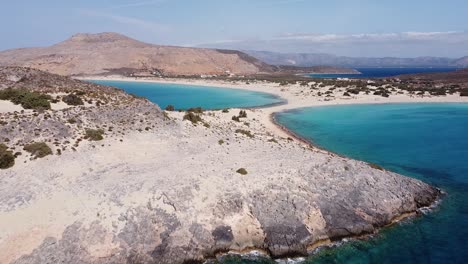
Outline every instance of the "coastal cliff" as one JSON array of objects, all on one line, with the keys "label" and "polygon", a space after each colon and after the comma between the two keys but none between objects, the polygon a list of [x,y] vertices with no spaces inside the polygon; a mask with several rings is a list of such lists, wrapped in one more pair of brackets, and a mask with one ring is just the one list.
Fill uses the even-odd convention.
[{"label": "coastal cliff", "polygon": [[[0,263],[30,263],[53,262],[80,263],[179,263],[200,262],[230,252],[247,252],[254,249],[262,250],[272,257],[303,256],[320,244],[373,233],[405,215],[418,212],[420,208],[430,206],[440,195],[439,190],[423,182],[396,174],[360,161],[351,160],[274,133],[264,121],[270,115],[261,109],[246,110],[238,122],[231,117],[239,114],[239,109],[220,111],[165,112],[151,102],[111,87],[96,85],[31,69],[17,68],[0,68],[0,91],[21,89],[48,95],[51,107],[0,112],[2,142],[12,153],[23,152],[16,157],[14,166],[0,171]],[[41,157],[23,150],[24,146],[34,142],[42,142],[52,148],[52,154]],[[97,138],[86,132],[90,129],[103,132]],[[73,104],[77,96],[83,104]]]}]

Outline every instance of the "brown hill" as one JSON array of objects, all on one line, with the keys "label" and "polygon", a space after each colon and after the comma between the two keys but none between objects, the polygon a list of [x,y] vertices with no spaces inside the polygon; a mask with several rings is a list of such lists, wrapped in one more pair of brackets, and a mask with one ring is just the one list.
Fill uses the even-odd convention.
[{"label": "brown hill", "polygon": [[242,52],[221,50],[162,46],[144,43],[116,33],[102,33],[98,34],[76,34],[69,39],[50,47],[17,49],[0,52],[0,66],[19,66],[35,68],[62,75],[99,75],[124,72],[129,73],[148,72],[153,74],[176,75],[221,74],[229,73],[240,74],[254,74],[273,71],[270,66]]},{"label": "brown hill", "polygon": [[464,56],[466,57],[463,57],[459,59],[458,59],[453,63],[458,67],[467,67],[468,65],[468,56]]},{"label": "brown hill", "polygon": [[431,73],[409,74],[397,76],[397,78],[404,80],[416,80],[431,81],[448,84],[449,83],[460,83],[464,84],[468,83],[468,69],[460,69],[460,70],[449,72]]}]

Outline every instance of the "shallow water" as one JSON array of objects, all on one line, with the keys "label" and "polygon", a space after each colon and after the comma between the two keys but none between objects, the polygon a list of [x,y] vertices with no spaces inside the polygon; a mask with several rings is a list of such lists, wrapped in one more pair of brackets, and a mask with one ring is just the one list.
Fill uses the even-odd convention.
[{"label": "shallow water", "polygon": [[283,102],[283,100],[273,95],[265,93],[235,89],[177,84],[168,84],[145,82],[102,81],[93,80],[92,82],[99,84],[112,86],[120,88],[129,93],[144,97],[157,104],[163,109],[168,105],[172,105],[177,109],[187,109],[193,107],[201,107],[204,109],[242,108],[265,106]]},{"label": "shallow water", "polygon": [[317,255],[308,259],[306,263],[467,263],[468,257],[468,181],[468,104],[389,104],[387,105],[364,105],[332,106],[303,109],[277,114],[278,121],[299,135],[326,149],[358,159],[378,164],[390,170],[426,181],[443,189],[447,195],[435,212],[413,220],[386,229],[373,239],[348,243],[338,248],[323,250]]}]

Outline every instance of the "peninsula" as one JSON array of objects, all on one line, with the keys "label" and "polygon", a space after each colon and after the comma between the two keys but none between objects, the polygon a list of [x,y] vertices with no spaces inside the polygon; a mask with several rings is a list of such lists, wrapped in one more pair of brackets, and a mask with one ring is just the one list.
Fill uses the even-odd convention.
[{"label": "peninsula", "polygon": [[[129,262],[152,263],[183,263],[219,257],[224,253],[246,253],[256,250],[274,258],[306,255],[317,247],[345,238],[372,234],[382,227],[418,212],[420,208],[432,205],[440,197],[440,191],[420,181],[386,171],[379,167],[333,154],[292,138],[272,122],[270,114],[276,111],[302,106],[327,103],[390,102],[387,98],[376,95],[364,95],[327,101],[314,94],[329,87],[310,92],[318,83],[286,85],[259,82],[255,84],[223,84],[231,87],[267,90],[288,100],[288,104],[265,109],[233,109],[218,111],[191,110],[187,112],[165,111],[144,99],[131,96],[118,89],[88,83],[27,68],[5,67],[0,72],[1,91],[22,89],[26,92],[44,94],[51,108],[31,109],[2,99],[1,127],[2,143],[15,157],[14,166],[1,171],[0,248],[1,263],[29,263],[49,259],[71,263],[122,263]],[[45,149],[27,150],[35,143],[46,145]],[[405,94],[393,100],[417,100]],[[421,101],[445,100],[440,97],[424,97]],[[232,120],[235,115],[240,121]]]}]

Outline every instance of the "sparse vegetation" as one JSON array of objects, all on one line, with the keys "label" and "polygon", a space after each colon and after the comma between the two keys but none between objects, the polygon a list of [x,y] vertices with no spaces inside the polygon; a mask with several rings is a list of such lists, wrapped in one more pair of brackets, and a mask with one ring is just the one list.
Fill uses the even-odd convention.
[{"label": "sparse vegetation", "polygon": [[187,112],[201,114],[203,113],[203,109],[201,107],[198,107],[194,108],[189,108],[187,111]]},{"label": "sparse vegetation", "polygon": [[226,108],[222,110],[222,113],[229,113],[229,109]]},{"label": "sparse vegetation", "polygon": [[241,118],[247,118],[247,114],[245,110],[241,110],[239,113],[238,117]]},{"label": "sparse vegetation", "polygon": [[25,89],[14,89],[8,88],[0,91],[0,100],[7,100],[12,102],[12,103],[21,105],[24,109],[45,110],[51,108],[50,101],[52,98],[48,95],[37,92],[32,92]]},{"label": "sparse vegetation", "polygon": [[237,133],[242,134],[250,138],[253,138],[254,136],[250,131],[242,129],[238,129],[234,132]]},{"label": "sparse vegetation", "polygon": [[247,114],[245,110],[242,110],[240,111],[238,116],[233,116],[232,119],[233,121],[240,122],[240,118],[246,118],[247,116]]},{"label": "sparse vegetation", "polygon": [[220,139],[218,142],[219,145],[223,145],[225,143],[224,140]]},{"label": "sparse vegetation", "polygon": [[167,111],[175,111],[175,109],[173,105],[167,105],[165,109]]},{"label": "sparse vegetation", "polygon": [[51,148],[44,142],[33,142],[35,143],[28,144],[24,146],[24,150],[30,153],[35,159],[38,158],[42,158],[46,156],[51,155],[53,154]]},{"label": "sparse vegetation", "polygon": [[0,144],[0,169],[7,169],[13,167],[15,163],[15,156],[14,156],[12,151],[9,151],[7,146],[3,144]]},{"label": "sparse vegetation", "polygon": [[196,114],[193,112],[185,112],[187,113],[183,116],[183,120],[187,120],[191,122],[193,123],[191,124],[197,124],[198,122],[202,122],[202,117],[201,119],[200,115]]},{"label": "sparse vegetation", "polygon": [[66,103],[68,105],[76,106],[80,105],[84,105],[84,103],[83,101],[78,95],[74,94],[68,94],[62,98],[62,101]]},{"label": "sparse vegetation", "polygon": [[85,132],[85,139],[87,139],[91,141],[98,141],[103,140],[104,130],[100,129],[86,129]]},{"label": "sparse vegetation", "polygon": [[236,171],[236,172],[242,175],[247,175],[248,173],[246,169],[245,168],[241,168]]}]

